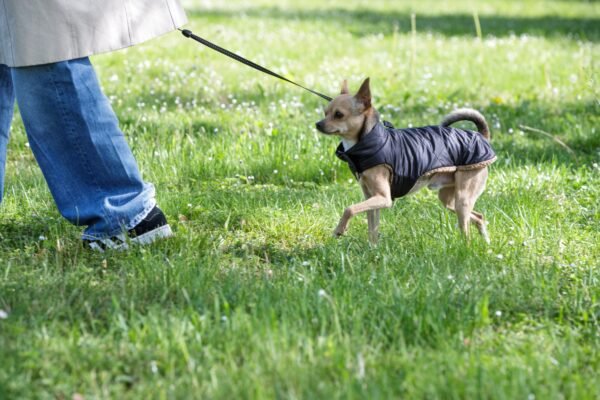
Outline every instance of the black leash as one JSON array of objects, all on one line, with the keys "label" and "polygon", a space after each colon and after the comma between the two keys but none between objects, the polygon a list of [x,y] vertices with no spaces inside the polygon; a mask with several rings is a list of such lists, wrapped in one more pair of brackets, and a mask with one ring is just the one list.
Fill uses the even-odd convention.
[{"label": "black leash", "polygon": [[262,72],[280,79],[306,90],[330,102],[332,101],[332,98],[323,94],[308,88],[297,83],[255,63],[240,56],[215,44],[196,35],[191,31],[186,29],[181,31],[185,37],[190,38],[210,48],[235,60]]}]

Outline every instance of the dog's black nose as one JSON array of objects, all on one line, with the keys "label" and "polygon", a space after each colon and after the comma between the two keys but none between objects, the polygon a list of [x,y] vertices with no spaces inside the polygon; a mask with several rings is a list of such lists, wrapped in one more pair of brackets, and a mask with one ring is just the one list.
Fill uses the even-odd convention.
[{"label": "dog's black nose", "polygon": [[316,127],[319,131],[323,132],[324,126],[324,122],[322,121],[320,121],[316,123]]}]

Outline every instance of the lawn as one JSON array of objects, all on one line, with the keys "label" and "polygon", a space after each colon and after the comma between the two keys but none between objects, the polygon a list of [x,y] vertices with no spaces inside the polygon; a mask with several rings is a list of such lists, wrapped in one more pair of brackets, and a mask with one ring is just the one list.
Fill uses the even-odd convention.
[{"label": "lawn", "polygon": [[80,246],[80,230],[60,218],[32,155],[19,116],[15,119],[9,153],[5,202],[0,206],[0,317],[0,399],[106,399],[371,398],[596,399],[600,397],[600,90],[598,70],[600,51],[600,3],[593,1],[362,1],[188,0],[189,29],[324,93],[335,95],[345,77],[354,89],[370,75],[377,109],[398,127],[434,124],[457,106],[479,108],[489,120],[499,161],[491,167],[488,188],[477,204],[489,221],[491,246],[476,236],[469,244],[459,236],[455,217],[440,207],[436,194],[428,191],[397,201],[393,208],[383,212],[380,245],[368,245],[366,218],[356,217],[347,236],[336,240],[331,234],[344,208],[362,197],[346,165],[335,158],[336,139],[315,132],[326,102],[301,90],[236,63],[175,33],[138,47],[93,58],[104,89],[111,100],[146,179],[157,186],[158,199],[177,234],[176,238],[125,253],[94,254]]}]

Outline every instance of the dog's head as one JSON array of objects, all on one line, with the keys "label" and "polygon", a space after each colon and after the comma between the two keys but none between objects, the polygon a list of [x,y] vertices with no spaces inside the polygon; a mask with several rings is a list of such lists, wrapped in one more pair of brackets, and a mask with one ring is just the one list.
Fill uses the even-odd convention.
[{"label": "dog's head", "polygon": [[348,140],[358,140],[361,136],[369,118],[375,114],[371,104],[370,78],[366,78],[356,95],[351,95],[348,89],[347,81],[344,81],[342,85],[341,94],[332,101],[325,110],[325,118],[316,124],[316,128],[322,133],[329,135],[336,135]]}]

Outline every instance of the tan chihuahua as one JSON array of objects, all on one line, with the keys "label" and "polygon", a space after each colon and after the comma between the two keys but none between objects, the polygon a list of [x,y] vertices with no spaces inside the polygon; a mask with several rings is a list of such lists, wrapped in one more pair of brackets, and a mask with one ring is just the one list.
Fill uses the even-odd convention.
[{"label": "tan chihuahua", "polygon": [[[445,118],[440,126],[404,129],[395,129],[387,122],[381,123],[378,113],[371,103],[370,80],[366,79],[356,95],[349,94],[347,81],[343,82],[341,94],[330,103],[325,112],[325,118],[316,124],[317,129],[324,134],[340,136],[342,140],[336,153],[338,157],[347,162],[360,183],[366,200],[347,208],[333,234],[340,237],[347,231],[350,219],[360,213],[367,212],[370,242],[376,243],[378,239],[380,209],[391,207],[394,199],[414,193],[424,187],[439,191],[439,199],[445,207],[457,214],[460,230],[469,238],[469,224],[474,223],[482,236],[489,244],[489,237],[483,215],[473,210],[476,201],[484,190],[488,174],[487,167],[497,159],[489,143],[490,136],[489,129],[484,117],[479,112],[469,109],[456,110]],[[476,123],[479,133],[450,127],[454,123],[464,120]]]}]

